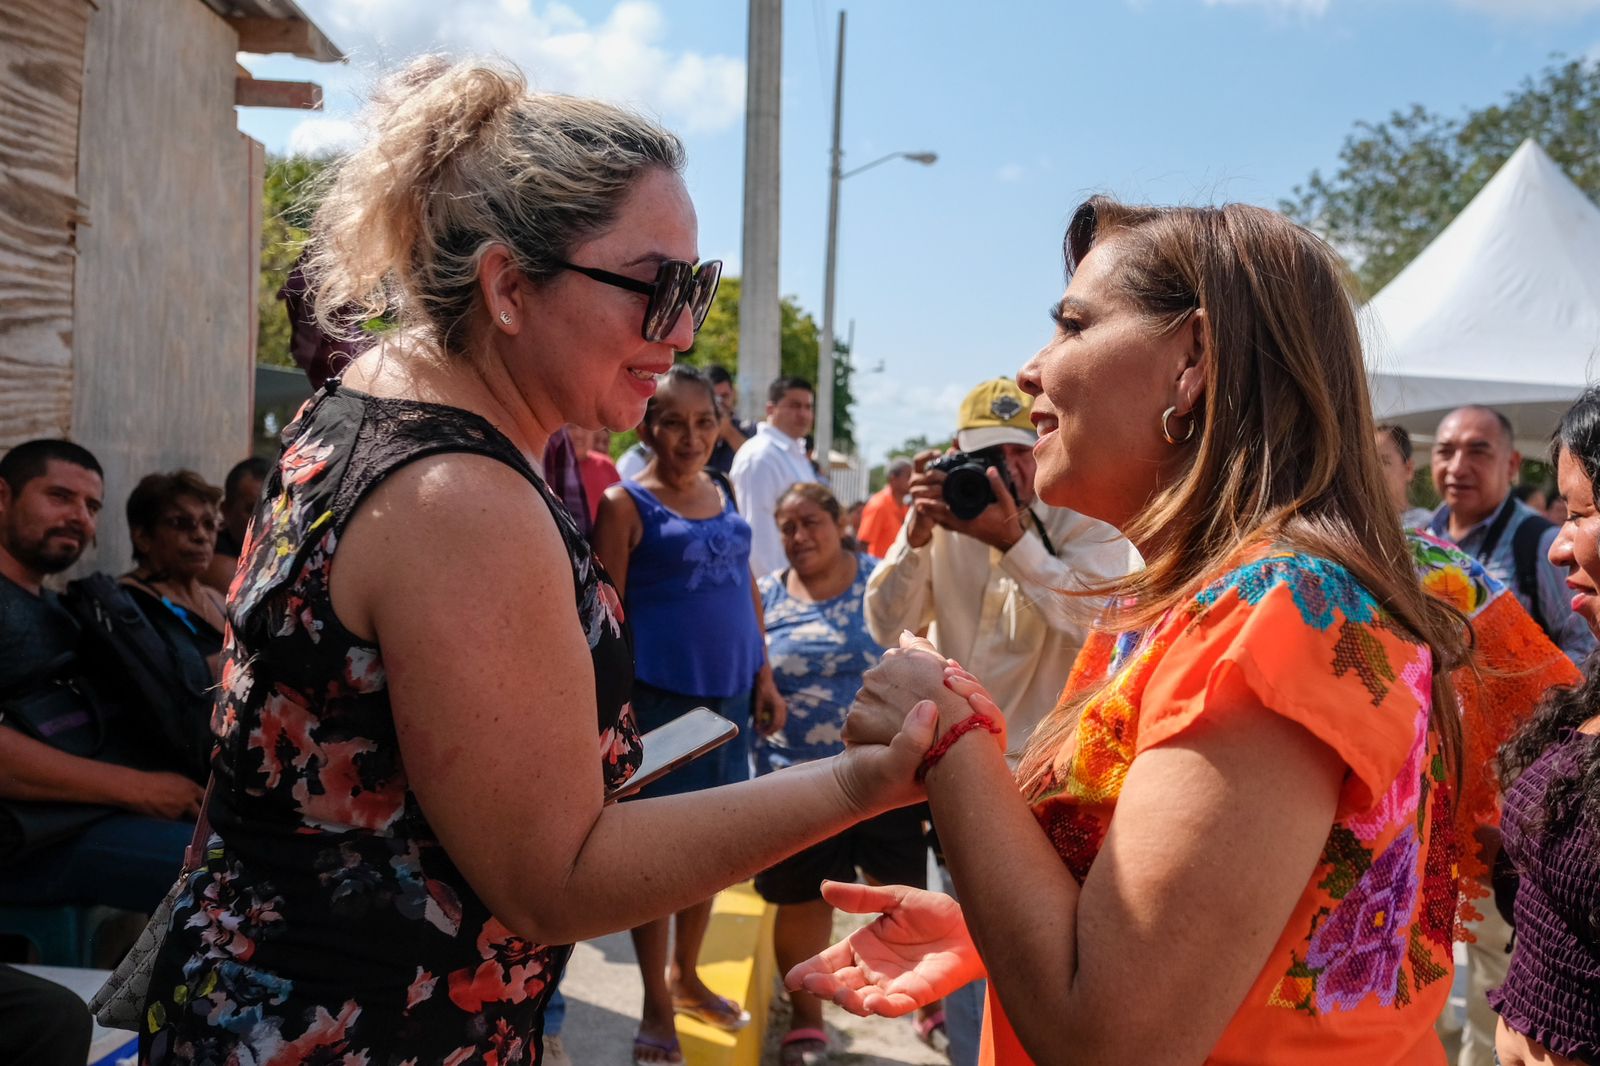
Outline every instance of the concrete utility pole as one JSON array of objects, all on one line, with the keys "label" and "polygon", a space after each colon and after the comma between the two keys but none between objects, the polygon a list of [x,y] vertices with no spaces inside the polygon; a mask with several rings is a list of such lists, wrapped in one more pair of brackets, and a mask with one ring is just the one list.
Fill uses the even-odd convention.
[{"label": "concrete utility pole", "polygon": [[750,0],[747,67],[747,101],[738,379],[740,417],[753,421],[763,418],[767,387],[780,372],[781,328],[779,274],[780,199],[780,87],[782,60],[782,0]]}]

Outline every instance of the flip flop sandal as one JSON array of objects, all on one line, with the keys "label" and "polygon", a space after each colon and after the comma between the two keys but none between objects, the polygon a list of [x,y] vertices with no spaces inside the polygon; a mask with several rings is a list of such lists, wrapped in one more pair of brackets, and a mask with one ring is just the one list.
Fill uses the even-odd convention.
[{"label": "flip flop sandal", "polygon": [[736,1032],[747,1026],[751,1020],[750,1012],[742,1010],[737,1003],[725,997],[717,996],[712,1002],[706,1002],[673,996],[673,1008],[676,1013],[683,1014],[718,1029],[729,1032]]},{"label": "flip flop sandal", "polygon": [[[636,1033],[633,1042],[633,1050],[632,1061],[635,1066],[681,1066],[684,1061],[679,1040],[675,1037],[665,1040],[648,1036],[642,1033]],[[664,1053],[666,1057],[657,1059],[641,1059],[640,1055],[641,1049]]]},{"label": "flip flop sandal", "polygon": [[945,1012],[941,1009],[925,1017],[917,1018],[914,1023],[916,1032],[920,1040],[928,1046],[941,1054],[947,1054],[950,1043],[947,1033]]},{"label": "flip flop sandal", "polygon": [[832,1043],[824,1030],[813,1028],[803,1028],[791,1031],[782,1038],[779,1049],[779,1066],[818,1066],[829,1061]]}]

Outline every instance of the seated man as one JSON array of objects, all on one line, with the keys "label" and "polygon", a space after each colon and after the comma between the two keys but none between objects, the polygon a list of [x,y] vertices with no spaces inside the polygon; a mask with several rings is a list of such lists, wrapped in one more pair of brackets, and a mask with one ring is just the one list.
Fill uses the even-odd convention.
[{"label": "seated man", "polygon": [[0,1062],[30,1064],[34,1066],[80,1066],[88,1060],[92,1031],[91,1018],[85,1005],[74,992],[60,985],[6,965],[0,965]]},{"label": "seated man", "polygon": [[159,903],[179,871],[203,792],[196,780],[174,771],[183,761],[160,739],[125,679],[90,665],[84,626],[55,593],[43,587],[44,577],[70,568],[93,539],[103,496],[101,468],[90,452],[66,441],[44,440],[20,444],[0,459],[0,904],[98,903],[147,913]]}]

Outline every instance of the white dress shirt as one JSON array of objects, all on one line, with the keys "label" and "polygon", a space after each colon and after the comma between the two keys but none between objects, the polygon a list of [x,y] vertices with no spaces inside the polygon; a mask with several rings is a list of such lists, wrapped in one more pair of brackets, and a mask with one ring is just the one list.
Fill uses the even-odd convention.
[{"label": "white dress shirt", "polygon": [[1114,527],[1069,510],[1035,503],[1031,508],[1057,550],[1053,556],[1032,528],[1004,553],[976,539],[937,526],[926,546],[912,549],[905,533],[915,515],[910,513],[891,549],[869,579],[865,602],[865,620],[875,640],[896,647],[902,630],[917,631],[928,625],[928,639],[945,655],[956,660],[982,682],[1005,714],[1008,727],[1008,759],[1013,765],[1038,723],[1055,707],[1102,599],[1075,595],[1065,591],[1097,585],[1143,565],[1135,549]]},{"label": "white dress shirt", "polygon": [[619,458],[616,464],[620,478],[627,480],[636,480],[643,472],[653,456],[653,452],[640,441],[625,451]]},{"label": "white dress shirt", "polygon": [[755,435],[736,452],[729,476],[738,499],[738,510],[752,528],[751,568],[758,577],[783,568],[787,563],[775,517],[776,504],[783,493],[795,483],[820,481],[806,455],[804,442],[791,437],[766,422],[757,425]]}]

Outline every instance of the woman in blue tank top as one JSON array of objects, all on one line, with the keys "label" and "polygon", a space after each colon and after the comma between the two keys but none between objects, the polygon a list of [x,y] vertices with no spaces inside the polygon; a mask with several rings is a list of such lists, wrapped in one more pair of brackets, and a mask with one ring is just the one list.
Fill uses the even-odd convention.
[{"label": "woman in blue tank top", "polygon": [[[650,401],[639,433],[654,455],[637,480],[627,479],[606,491],[593,532],[595,546],[620,595],[635,638],[634,712],[641,732],[658,727],[697,706],[706,706],[740,725],[741,736],[640,791],[640,797],[675,795],[748,779],[751,719],[765,732],[781,728],[785,708],[767,664],[760,607],[749,567],[751,530],[737,510],[726,482],[705,470],[720,428],[710,381],[690,366],[673,365]],[[664,918],[632,930],[645,987],[643,1015],[633,1049],[636,1063],[681,1063],[673,1014],[684,1013],[726,1030],[741,1028],[750,1018],[702,984],[695,967],[712,904],[709,899],[679,912],[668,971],[669,921]]]}]

